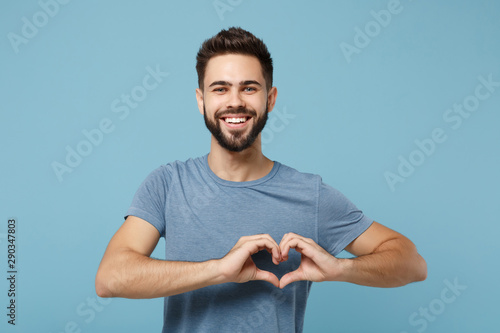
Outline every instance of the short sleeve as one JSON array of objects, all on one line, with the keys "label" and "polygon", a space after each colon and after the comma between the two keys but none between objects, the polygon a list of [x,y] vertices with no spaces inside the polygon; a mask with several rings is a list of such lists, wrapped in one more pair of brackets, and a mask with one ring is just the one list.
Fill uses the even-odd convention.
[{"label": "short sleeve", "polygon": [[321,183],[319,194],[318,223],[318,234],[319,244],[334,256],[338,254],[348,245],[365,231],[374,221],[370,219],[340,192],[327,184]]},{"label": "short sleeve", "polygon": [[125,216],[125,218],[130,215],[138,217],[145,220],[154,226],[163,238],[165,234],[165,211],[168,189],[168,174],[166,166],[163,166],[156,169],[149,174],[139,187]]}]

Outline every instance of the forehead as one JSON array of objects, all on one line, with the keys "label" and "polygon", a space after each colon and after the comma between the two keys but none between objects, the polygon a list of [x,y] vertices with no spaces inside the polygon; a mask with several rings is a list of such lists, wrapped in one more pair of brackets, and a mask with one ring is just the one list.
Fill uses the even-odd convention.
[{"label": "forehead", "polygon": [[260,62],[256,57],[247,55],[235,54],[227,54],[213,57],[208,62],[205,73],[205,86],[209,86],[212,82],[217,81],[239,82],[249,80],[256,80],[264,86],[265,83]]}]

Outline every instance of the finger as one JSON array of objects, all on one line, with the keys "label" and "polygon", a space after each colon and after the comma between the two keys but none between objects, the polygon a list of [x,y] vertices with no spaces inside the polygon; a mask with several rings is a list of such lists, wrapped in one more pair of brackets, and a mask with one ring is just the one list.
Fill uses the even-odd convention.
[{"label": "finger", "polygon": [[281,254],[283,258],[284,261],[288,260],[288,256],[290,248],[296,248],[298,243],[299,237],[301,237],[295,234],[287,234],[284,238],[280,243]]},{"label": "finger", "polygon": [[283,289],[285,287],[289,284],[298,281],[305,280],[302,273],[301,273],[297,270],[296,270],[283,275],[279,282],[279,288]]},{"label": "finger", "polygon": [[282,261],[281,254],[281,250],[280,252],[278,247],[278,255],[277,257],[274,253],[270,253],[272,254],[272,260],[273,264],[278,265],[280,265],[278,264]]},{"label": "finger", "polygon": [[300,236],[299,237],[301,236],[292,232],[290,232],[285,234],[284,234],[280,242],[280,245],[286,242],[290,239],[294,237]]},{"label": "finger", "polygon": [[282,260],[281,251],[281,250],[278,244],[277,243],[270,235],[266,234],[265,233],[265,237],[270,240],[273,245],[273,246],[270,253],[272,254],[272,259],[273,263],[277,265]]},{"label": "finger", "polygon": [[[281,261],[281,252],[279,248],[279,246],[276,251],[273,250],[266,247],[265,250],[269,253],[271,254],[272,262],[276,265],[278,265]],[[276,253],[277,251],[277,255]]]},{"label": "finger", "polygon": [[296,251],[309,257],[313,257],[315,248],[314,245],[315,243],[312,244],[308,242],[302,237],[294,237],[288,239],[282,244],[280,243],[281,250],[281,254],[284,260],[288,260],[288,254],[290,251],[290,249],[295,249]]},{"label": "finger", "polygon": [[273,247],[271,248],[269,248],[269,246],[264,247],[266,248],[261,248],[259,251],[264,249],[269,253],[272,255],[272,259],[273,263],[277,265],[281,260],[281,250],[277,244],[275,243],[273,243]]},{"label": "finger", "polygon": [[253,253],[255,253],[265,249],[271,251],[271,252],[276,251],[277,251],[278,247],[278,245],[273,240],[266,237],[260,237],[256,238],[245,240],[242,246],[246,248]]},{"label": "finger", "polygon": [[288,254],[290,247],[287,247],[286,244],[288,244],[290,240],[291,239],[297,235],[293,233],[286,233],[282,238],[280,242],[279,247],[281,251],[282,261],[284,261],[288,260]]},{"label": "finger", "polygon": [[277,243],[268,235],[257,235],[261,237],[246,241],[248,242],[243,246],[249,246],[247,248],[250,252],[252,254],[256,253],[262,250],[266,250],[272,254],[272,259],[273,263],[278,264],[281,260],[281,251]]},{"label": "finger", "polygon": [[272,248],[269,248],[268,246],[268,250],[271,250],[272,257],[273,263],[277,265],[282,260],[281,255],[281,250],[279,246],[275,240],[268,234],[263,234],[263,236],[267,239],[273,244]]},{"label": "finger", "polygon": [[255,278],[252,280],[261,280],[269,282],[275,286],[278,287],[280,287],[280,282],[277,277],[273,273],[263,270],[261,270],[257,268],[256,271]]},{"label": "finger", "polygon": [[294,240],[298,239],[301,240],[306,243],[314,242],[312,239],[306,238],[298,234],[290,232],[290,233],[285,234],[280,242],[279,246],[282,252],[282,256],[283,254],[286,256],[286,260],[290,248],[293,248],[293,246],[287,246],[287,244],[289,244]]}]

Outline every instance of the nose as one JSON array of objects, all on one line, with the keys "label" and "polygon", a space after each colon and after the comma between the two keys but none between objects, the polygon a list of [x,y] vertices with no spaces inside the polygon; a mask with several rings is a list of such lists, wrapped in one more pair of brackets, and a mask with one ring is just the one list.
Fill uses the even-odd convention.
[{"label": "nose", "polygon": [[228,99],[226,103],[226,107],[227,109],[245,107],[245,103],[240,93],[237,89],[231,89],[230,93],[228,95]]}]

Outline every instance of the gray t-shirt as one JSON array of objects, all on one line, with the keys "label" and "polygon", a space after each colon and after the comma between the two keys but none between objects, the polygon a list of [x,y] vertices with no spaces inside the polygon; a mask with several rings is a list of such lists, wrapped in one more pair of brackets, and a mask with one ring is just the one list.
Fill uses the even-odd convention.
[{"label": "gray t-shirt", "polygon": [[[197,262],[221,258],[233,247],[241,236],[265,233],[271,235],[278,244],[285,233],[292,232],[312,239],[333,255],[337,255],[351,242],[367,229],[374,222],[368,218],[338,191],[323,183],[320,176],[299,172],[276,161],[269,174],[260,179],[246,182],[234,182],[221,179],[210,170],[205,156],[183,162],[177,161],[160,167],[152,172],[140,186],[126,215],[132,215],[146,220],[158,229],[166,244],[165,255],[166,260]],[[312,282],[301,281],[290,284],[282,290],[265,281],[253,281],[245,283],[228,283],[211,286],[165,298],[163,332],[302,332],[306,303]],[[260,251],[252,257],[257,267],[273,272],[279,278],[286,273],[296,269],[300,264],[300,254],[291,249],[288,261],[274,265],[268,251]]]}]

